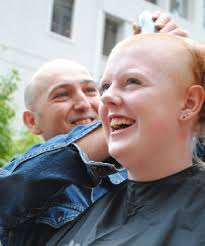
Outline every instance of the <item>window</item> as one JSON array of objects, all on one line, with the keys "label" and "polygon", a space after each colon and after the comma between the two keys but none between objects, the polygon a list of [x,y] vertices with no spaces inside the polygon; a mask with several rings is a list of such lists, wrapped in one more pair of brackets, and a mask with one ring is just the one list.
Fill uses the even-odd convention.
[{"label": "window", "polygon": [[51,27],[51,31],[57,33],[66,37],[71,37],[72,18],[73,10],[74,0],[54,0],[53,9],[52,22]]},{"label": "window", "polygon": [[103,49],[103,55],[108,56],[110,52],[114,46],[117,42],[118,40],[118,36],[120,25],[119,21],[116,20],[111,17],[109,17],[107,16],[105,20],[104,38]]},{"label": "window", "polygon": [[171,0],[170,5],[170,11],[173,13],[177,14],[182,17],[187,18],[188,16],[188,1],[186,0]]},{"label": "window", "polygon": [[157,0],[145,0],[154,4],[157,4]]}]

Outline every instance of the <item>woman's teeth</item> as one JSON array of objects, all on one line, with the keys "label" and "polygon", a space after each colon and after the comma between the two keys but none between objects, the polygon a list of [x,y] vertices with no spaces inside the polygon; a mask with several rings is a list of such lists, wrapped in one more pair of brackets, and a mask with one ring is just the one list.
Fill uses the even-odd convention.
[{"label": "woman's teeth", "polygon": [[110,123],[111,128],[115,129],[114,130],[122,128],[126,128],[133,124],[134,122],[134,120],[125,118],[113,118]]}]

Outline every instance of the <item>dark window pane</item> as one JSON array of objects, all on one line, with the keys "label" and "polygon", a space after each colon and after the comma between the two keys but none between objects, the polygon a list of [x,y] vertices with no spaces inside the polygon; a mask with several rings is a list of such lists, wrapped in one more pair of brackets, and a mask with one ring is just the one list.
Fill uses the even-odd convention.
[{"label": "dark window pane", "polygon": [[112,48],[113,48],[117,41],[118,30],[119,28],[119,24],[118,22],[113,20],[108,17],[107,17],[105,21],[104,37],[103,50],[103,54],[106,56],[108,56]]},{"label": "dark window pane", "polygon": [[157,0],[145,0],[154,4],[158,3],[157,2]]},{"label": "dark window pane", "polygon": [[171,0],[170,11],[173,13],[175,13],[182,17],[186,18],[188,15],[188,1],[186,0]]},{"label": "dark window pane", "polygon": [[51,30],[52,31],[67,37],[70,37],[71,35],[72,17],[74,0],[54,0],[53,11],[52,21]]}]

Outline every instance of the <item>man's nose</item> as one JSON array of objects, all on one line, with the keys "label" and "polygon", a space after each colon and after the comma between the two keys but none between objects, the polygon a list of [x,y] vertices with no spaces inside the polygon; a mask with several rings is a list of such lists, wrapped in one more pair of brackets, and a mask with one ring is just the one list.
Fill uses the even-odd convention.
[{"label": "man's nose", "polygon": [[85,94],[81,93],[79,95],[78,94],[74,104],[74,109],[80,111],[85,111],[91,108],[91,105],[89,100],[86,96]]}]

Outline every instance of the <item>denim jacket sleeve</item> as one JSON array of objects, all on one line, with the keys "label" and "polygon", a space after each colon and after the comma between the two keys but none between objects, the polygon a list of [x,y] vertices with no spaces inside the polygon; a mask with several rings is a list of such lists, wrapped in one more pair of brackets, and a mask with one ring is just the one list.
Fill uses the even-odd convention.
[{"label": "denim jacket sleeve", "polygon": [[195,140],[195,144],[194,148],[195,146],[195,151],[198,157],[204,162],[205,160],[205,146],[203,142],[203,139],[197,139]]},{"label": "denim jacket sleeve", "polygon": [[61,135],[55,137],[41,145],[35,145],[24,154],[16,157],[4,168],[0,169],[0,226],[5,227],[12,227],[23,222],[23,220],[36,215],[45,207],[46,209],[49,205],[49,200],[66,186],[70,184],[76,184],[85,187],[91,187],[95,185],[87,173],[87,170],[76,146],[72,144],[74,141],[84,136],[100,125],[100,121],[87,126],[79,126],[72,130],[69,134]]}]

